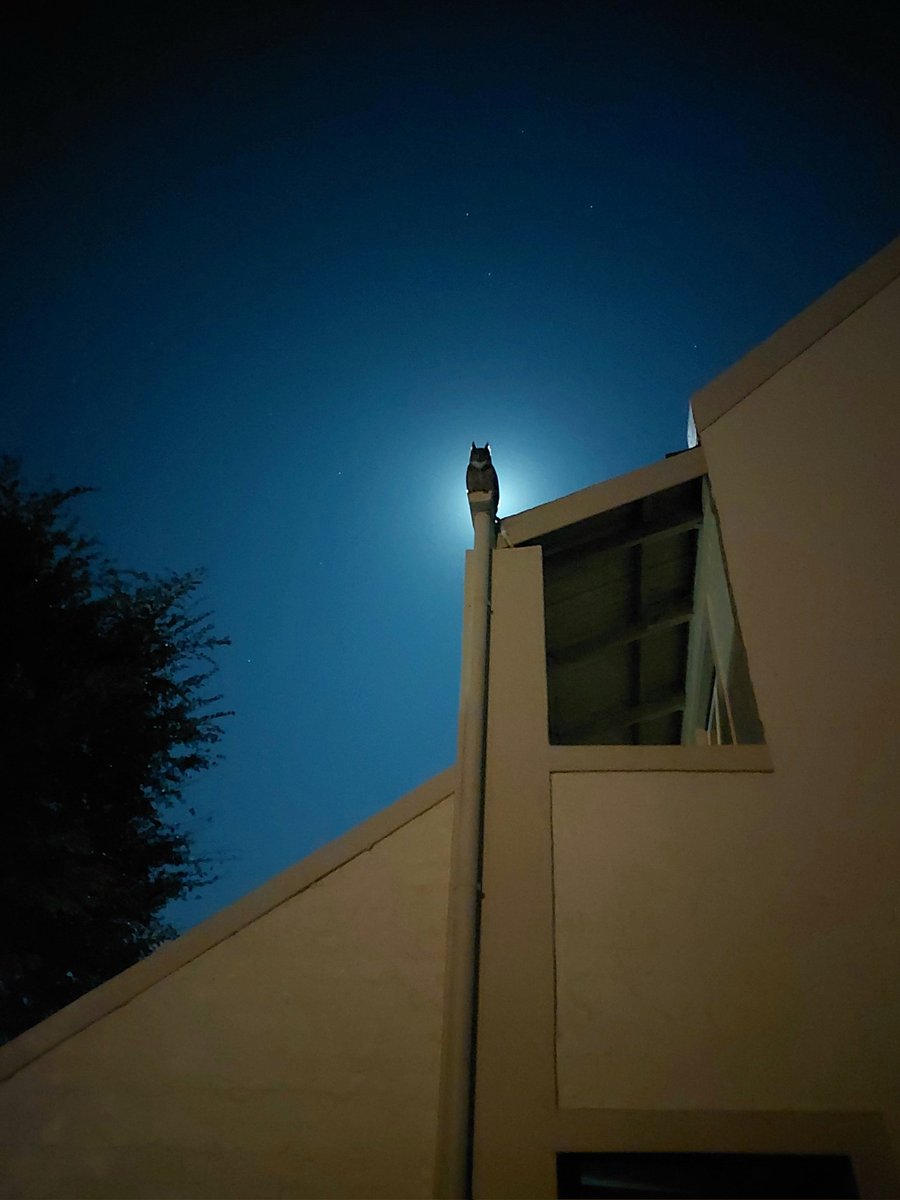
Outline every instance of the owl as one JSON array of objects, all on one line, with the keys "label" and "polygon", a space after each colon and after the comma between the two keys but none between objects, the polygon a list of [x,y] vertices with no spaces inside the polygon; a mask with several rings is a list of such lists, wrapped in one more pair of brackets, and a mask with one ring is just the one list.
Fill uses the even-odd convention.
[{"label": "owl", "polygon": [[490,446],[477,447],[473,441],[471,447],[470,458],[466,476],[466,484],[467,492],[489,492],[494,494],[494,513],[499,506],[500,495],[497,474],[492,464]]}]

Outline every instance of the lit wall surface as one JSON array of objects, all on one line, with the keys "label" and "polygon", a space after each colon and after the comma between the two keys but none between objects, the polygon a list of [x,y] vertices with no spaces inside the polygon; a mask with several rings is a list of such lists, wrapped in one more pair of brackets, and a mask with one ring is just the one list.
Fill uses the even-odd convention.
[{"label": "lit wall surface", "polygon": [[278,907],[31,1063],[0,1088],[0,1126],[3,1130],[3,1196],[137,1197],[386,1196],[428,1194],[433,1170],[452,801],[444,801]]}]

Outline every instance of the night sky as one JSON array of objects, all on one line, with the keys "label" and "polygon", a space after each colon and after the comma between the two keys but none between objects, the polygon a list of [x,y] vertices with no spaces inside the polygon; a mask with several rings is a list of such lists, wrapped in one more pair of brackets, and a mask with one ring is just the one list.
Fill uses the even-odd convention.
[{"label": "night sky", "polygon": [[122,566],[153,571],[206,567],[205,599],[234,645],[221,651],[218,685],[231,709],[222,765],[188,790],[199,852],[221,859],[220,881],[171,913],[180,929],[211,913],[452,763],[455,755],[463,557],[471,536],[464,484],[469,442],[491,440],[507,515],[682,449],[690,395],[897,234],[900,175],[896,29],[880,25],[876,5],[856,7],[847,26],[812,4],[415,4],[130,3],[70,6],[66,17],[38,4],[4,37],[2,379],[0,451],[21,455],[29,482],[98,487],[77,504],[84,526]]}]

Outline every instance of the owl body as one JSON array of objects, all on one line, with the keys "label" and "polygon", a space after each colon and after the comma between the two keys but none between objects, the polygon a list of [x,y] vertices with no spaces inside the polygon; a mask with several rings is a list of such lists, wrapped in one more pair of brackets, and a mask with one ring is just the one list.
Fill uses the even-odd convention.
[{"label": "owl body", "polygon": [[496,472],[492,464],[490,446],[477,447],[472,441],[469,464],[466,475],[466,487],[468,493],[477,492],[492,492],[495,500],[494,512],[499,506],[499,484]]}]

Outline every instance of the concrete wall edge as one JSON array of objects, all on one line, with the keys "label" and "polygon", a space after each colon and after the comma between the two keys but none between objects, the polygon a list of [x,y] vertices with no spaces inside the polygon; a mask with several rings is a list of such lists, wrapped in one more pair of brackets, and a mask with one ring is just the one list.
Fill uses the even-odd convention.
[{"label": "concrete wall edge", "polygon": [[568,772],[593,773],[631,771],[654,772],[770,772],[774,770],[768,745],[674,746],[589,745],[585,746],[549,746],[548,761],[551,774]]},{"label": "concrete wall edge", "polygon": [[707,473],[705,458],[701,446],[678,453],[610,480],[605,480],[555,500],[501,520],[500,547],[511,548],[519,546],[551,532],[701,476]]},{"label": "concrete wall edge", "polygon": [[900,276],[900,236],[836,284],[691,397],[690,406],[698,436],[717,420],[892,283]]},{"label": "concrete wall edge", "polygon": [[11,1077],[38,1058],[143,993],[151,987],[359,856],[453,795],[458,781],[456,764],[418,786],[388,806],[282,872],[142,960],[82,996],[0,1048],[0,1081]]}]

